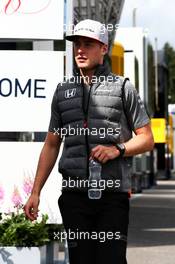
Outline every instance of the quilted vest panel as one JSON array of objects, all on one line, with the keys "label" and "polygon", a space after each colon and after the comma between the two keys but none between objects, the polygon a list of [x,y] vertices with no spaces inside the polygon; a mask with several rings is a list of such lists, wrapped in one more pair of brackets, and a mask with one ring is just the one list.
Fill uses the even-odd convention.
[{"label": "quilted vest panel", "polygon": [[[88,108],[86,114],[83,109],[83,86],[77,83],[73,84],[67,83],[58,87],[58,95],[59,101],[58,106],[61,116],[63,128],[62,128],[66,133],[63,151],[59,164],[59,172],[63,175],[63,179],[85,180],[89,178],[88,167],[88,162],[91,149],[97,145],[101,144],[106,146],[115,144],[121,142],[121,127],[120,120],[123,109],[121,94],[122,83],[123,79],[119,78],[116,82],[109,82],[105,81],[101,83],[93,84],[90,89]],[[127,168],[131,167],[131,164],[127,162],[127,159],[123,158],[117,158],[102,165],[102,179],[115,181],[120,180],[120,187],[116,190],[129,190],[124,179],[124,172],[128,174]]]}]

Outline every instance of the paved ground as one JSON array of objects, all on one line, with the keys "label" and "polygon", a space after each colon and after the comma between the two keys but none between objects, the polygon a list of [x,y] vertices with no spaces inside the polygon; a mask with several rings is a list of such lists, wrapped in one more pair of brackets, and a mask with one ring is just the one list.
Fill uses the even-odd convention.
[{"label": "paved ground", "polygon": [[162,180],[157,182],[157,187],[143,191],[143,193],[134,195],[131,200],[130,221],[129,235],[127,257],[128,255],[128,264],[175,264],[175,180],[170,180],[168,181]]}]

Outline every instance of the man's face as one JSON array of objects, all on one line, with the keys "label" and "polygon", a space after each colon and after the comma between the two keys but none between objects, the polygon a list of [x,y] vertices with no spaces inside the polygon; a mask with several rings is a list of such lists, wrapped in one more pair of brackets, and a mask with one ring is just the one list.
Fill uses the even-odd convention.
[{"label": "man's face", "polygon": [[103,62],[103,57],[107,52],[107,45],[103,44],[98,41],[94,40],[90,38],[84,37],[77,37],[74,42],[74,54],[76,63],[78,67],[79,68],[89,70],[94,69],[98,64],[102,64]]}]

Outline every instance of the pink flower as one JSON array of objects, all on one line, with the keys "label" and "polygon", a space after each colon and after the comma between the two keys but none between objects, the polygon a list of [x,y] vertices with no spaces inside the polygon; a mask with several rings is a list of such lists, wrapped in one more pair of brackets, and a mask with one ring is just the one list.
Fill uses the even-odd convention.
[{"label": "pink flower", "polygon": [[23,189],[26,195],[30,195],[32,190],[33,185],[33,181],[30,176],[29,177],[25,177],[23,183]]},{"label": "pink flower", "polygon": [[12,202],[14,203],[15,207],[17,207],[22,204],[22,200],[21,196],[17,187],[15,185],[14,190],[12,197]]},{"label": "pink flower", "polygon": [[4,198],[4,190],[2,186],[0,186],[0,202],[2,202]]}]

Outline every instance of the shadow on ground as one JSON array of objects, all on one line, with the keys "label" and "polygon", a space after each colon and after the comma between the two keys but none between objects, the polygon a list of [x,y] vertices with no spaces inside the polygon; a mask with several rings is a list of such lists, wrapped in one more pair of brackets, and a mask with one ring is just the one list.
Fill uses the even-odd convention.
[{"label": "shadow on ground", "polygon": [[130,220],[129,232],[128,241],[128,247],[149,247],[158,246],[175,245],[175,181],[162,181],[154,188],[149,190],[145,190],[141,196],[135,197],[131,199]]}]

